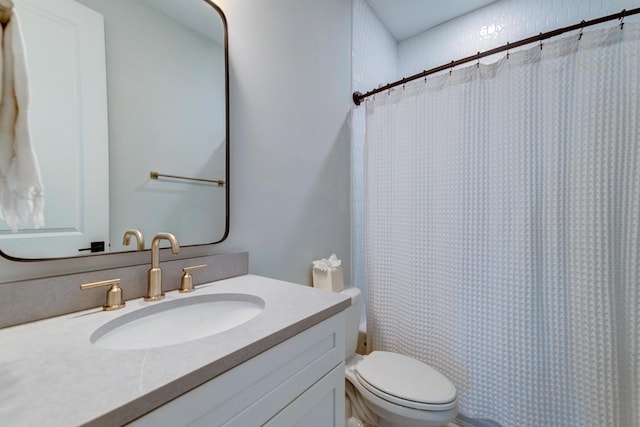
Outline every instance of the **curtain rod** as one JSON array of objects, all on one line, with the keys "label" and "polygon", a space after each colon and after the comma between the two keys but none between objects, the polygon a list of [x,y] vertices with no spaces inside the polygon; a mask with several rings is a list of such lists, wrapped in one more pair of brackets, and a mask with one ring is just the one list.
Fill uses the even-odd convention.
[{"label": "curtain rod", "polygon": [[363,94],[357,91],[353,93],[352,98],[356,105],[360,105],[363,100],[368,97],[392,88],[423,77],[452,68],[457,66],[511,49],[537,42],[563,34],[563,33],[580,29],[617,19],[621,20],[620,27],[624,26],[623,17],[640,14],[640,8],[628,10],[624,9],[618,13],[586,21],[547,32],[511,43],[486,51],[451,62],[410,76],[370,91]]}]

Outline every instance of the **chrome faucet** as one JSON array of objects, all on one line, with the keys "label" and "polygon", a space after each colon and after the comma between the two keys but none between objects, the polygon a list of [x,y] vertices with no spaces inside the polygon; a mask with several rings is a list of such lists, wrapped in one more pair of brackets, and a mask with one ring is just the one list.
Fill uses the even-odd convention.
[{"label": "chrome faucet", "polygon": [[152,238],[151,251],[151,268],[148,273],[148,285],[147,294],[144,298],[145,301],[155,301],[163,299],[164,295],[162,292],[161,269],[159,267],[159,250],[160,240],[166,239],[170,242],[172,253],[175,254],[179,253],[179,245],[174,235],[170,233],[158,233]]},{"label": "chrome faucet", "polygon": [[130,243],[132,236],[136,238],[137,244],[137,250],[140,251],[144,250],[144,238],[142,232],[136,229],[130,229],[125,231],[123,238],[123,245],[127,247]]}]

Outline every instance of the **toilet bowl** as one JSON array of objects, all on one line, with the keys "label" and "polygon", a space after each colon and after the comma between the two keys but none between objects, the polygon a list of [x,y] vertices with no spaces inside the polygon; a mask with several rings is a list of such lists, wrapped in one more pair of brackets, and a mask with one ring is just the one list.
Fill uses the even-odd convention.
[{"label": "toilet bowl", "polygon": [[347,426],[362,426],[371,425],[385,427],[433,427],[445,425],[457,416],[457,392],[450,380],[433,368],[415,359],[397,353],[382,351],[375,351],[367,355],[360,355],[355,353],[357,343],[360,317],[360,291],[356,288],[349,288],[342,293],[351,296],[352,306],[346,310],[345,349],[346,404]]}]

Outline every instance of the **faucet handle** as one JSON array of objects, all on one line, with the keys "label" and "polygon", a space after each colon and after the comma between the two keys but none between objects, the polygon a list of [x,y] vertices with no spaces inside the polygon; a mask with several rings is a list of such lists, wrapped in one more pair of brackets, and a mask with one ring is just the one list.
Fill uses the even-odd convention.
[{"label": "faucet handle", "polygon": [[106,302],[102,309],[105,311],[110,311],[119,309],[125,307],[125,302],[123,301],[123,297],[122,290],[119,286],[121,279],[117,278],[103,281],[88,283],[81,285],[80,287],[82,290],[111,285],[111,288],[107,291]]},{"label": "faucet handle", "polygon": [[183,275],[181,281],[181,286],[179,290],[180,293],[185,293],[194,291],[191,273],[193,271],[203,269],[207,267],[205,263],[203,265],[199,265],[188,267],[183,267]]}]

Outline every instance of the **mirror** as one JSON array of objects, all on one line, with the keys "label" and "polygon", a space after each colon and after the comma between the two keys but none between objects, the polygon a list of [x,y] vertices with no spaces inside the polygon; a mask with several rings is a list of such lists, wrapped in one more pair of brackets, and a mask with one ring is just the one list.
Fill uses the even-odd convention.
[{"label": "mirror", "polygon": [[145,237],[147,250],[155,233],[164,231],[173,233],[182,247],[220,242],[227,237],[229,216],[228,105],[228,74],[226,20],[221,10],[207,0],[14,0],[23,35],[30,88],[29,119],[31,141],[39,161],[45,193],[45,228],[36,229],[22,228],[14,232],[0,219],[0,251],[3,256],[13,260],[62,258],[136,250],[135,240],[128,246],[123,246],[123,235],[127,229],[139,229]]}]

